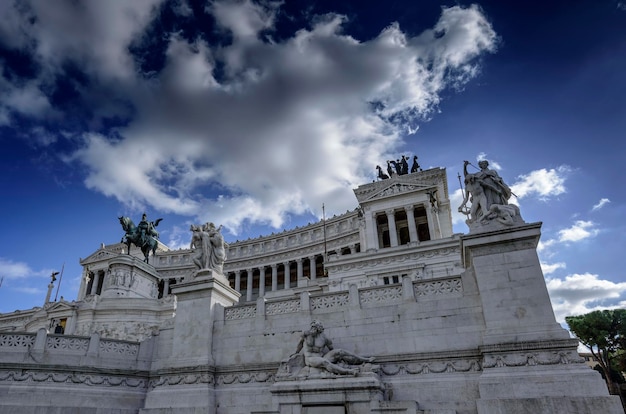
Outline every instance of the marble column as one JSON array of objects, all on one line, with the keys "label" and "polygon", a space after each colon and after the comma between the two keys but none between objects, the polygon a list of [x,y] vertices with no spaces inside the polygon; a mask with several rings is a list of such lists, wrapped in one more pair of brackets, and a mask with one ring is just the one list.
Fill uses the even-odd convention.
[{"label": "marble column", "polygon": [[273,264],[271,265],[272,273],[272,286],[271,290],[275,292],[278,288],[277,269],[277,264]]},{"label": "marble column", "polygon": [[380,248],[378,237],[378,229],[376,217],[376,213],[368,213],[364,213],[365,222],[366,242],[366,246],[364,246],[366,251],[372,251],[376,250]]},{"label": "marble column", "polygon": [[396,227],[395,217],[394,210],[386,210],[385,212],[387,216],[389,232],[390,242],[391,247],[395,247],[398,246],[397,228]]},{"label": "marble column", "polygon": [[284,289],[289,289],[290,287],[290,266],[289,262],[285,262],[283,263],[284,269]]},{"label": "marble column", "polygon": [[99,283],[101,276],[101,272],[99,271],[95,272],[94,273],[94,277],[92,286],[90,294],[94,295],[96,294]]},{"label": "marble column", "polygon": [[169,286],[170,280],[169,278],[165,278],[164,280],[163,297],[167,296],[169,293]]},{"label": "marble column", "polygon": [[247,284],[246,301],[250,301],[252,300],[253,282],[253,271],[250,267],[249,269],[246,269],[247,275]]},{"label": "marble column", "polygon": [[414,206],[406,206],[405,209],[407,217],[407,220],[409,228],[410,242],[414,244],[420,243],[419,242],[415,220],[414,213]]},{"label": "marble column", "polygon": [[303,260],[302,258],[298,258],[297,260],[296,258],[297,270],[297,286],[300,287],[305,286],[307,285],[303,275]]},{"label": "marble column", "polygon": [[262,298],[265,294],[265,280],[266,270],[265,266],[263,266],[259,268],[260,273],[259,276],[259,292],[258,296]]},{"label": "marble column", "polygon": [[240,292],[241,290],[241,271],[239,270],[238,269],[235,273],[235,291]]},{"label": "marble column", "polygon": [[309,256],[310,266],[310,280],[315,280],[316,278],[316,263],[315,256]]}]

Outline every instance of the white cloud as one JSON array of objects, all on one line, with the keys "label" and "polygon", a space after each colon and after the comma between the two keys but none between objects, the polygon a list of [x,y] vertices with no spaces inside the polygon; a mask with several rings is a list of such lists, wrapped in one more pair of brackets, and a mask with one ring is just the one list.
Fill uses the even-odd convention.
[{"label": "white cloud", "polygon": [[[405,128],[389,120],[394,116],[408,117],[429,112],[439,101],[439,94],[450,82],[456,67],[495,47],[495,35],[476,8],[446,8],[438,25],[445,34],[438,38],[429,33],[416,38],[406,38],[397,25],[392,25],[370,42],[361,42],[341,33],[342,17],[330,15],[320,20],[309,30],[303,29],[281,43],[263,41],[255,38],[260,30],[271,28],[274,12],[247,2],[214,3],[210,10],[217,14],[220,22],[239,37],[253,37],[254,41],[238,42],[216,51],[203,42],[188,44],[178,36],[171,36],[165,68],[159,75],[159,83],[133,92],[139,114],[128,128],[120,130],[118,139],[92,134],[85,135],[84,146],[66,160],[80,162],[89,168],[87,186],[135,207],[149,205],[159,210],[183,214],[220,223],[236,234],[244,220],[280,226],[288,213],[320,212],[320,206],[325,203],[330,214],[355,208],[352,188],[375,177],[374,166],[399,144],[399,132]],[[217,82],[213,76],[215,60],[224,59],[226,78]],[[375,111],[372,102],[380,103]]]},{"label": "white cloud", "polygon": [[541,263],[540,263],[543,274],[546,275],[550,274],[554,272],[559,269],[563,269],[566,268],[566,264],[562,262],[554,263],[547,263],[542,261]]},{"label": "white cloud", "polygon": [[599,230],[594,228],[595,224],[593,222],[589,221],[578,220],[570,227],[559,231],[559,242],[575,242],[583,240],[592,237],[596,236],[599,232]]},{"label": "white cloud", "polygon": [[607,198],[601,198],[598,203],[593,206],[592,211],[595,211],[600,209],[610,202],[611,201]]},{"label": "white cloud", "polygon": [[[216,47],[200,39],[190,41],[175,33],[163,33],[168,42],[163,69],[145,78],[138,72],[129,46],[143,40],[144,30],[156,15],[160,0],[138,2],[30,2],[21,14],[5,6],[0,12],[20,20],[0,26],[0,32],[23,36],[12,41],[11,47],[23,49],[35,58],[43,73],[18,95],[0,97],[0,122],[10,120],[7,111],[30,108],[46,109],[45,89],[56,81],[68,61],[76,65],[88,80],[75,85],[80,96],[87,97],[96,117],[134,115],[127,125],[106,136],[91,131],[83,134],[80,148],[62,159],[86,166],[86,186],[138,209],[147,207],[219,223],[236,233],[245,220],[280,226],[289,214],[319,213],[324,202],[329,214],[356,208],[351,188],[375,178],[374,166],[401,146],[400,134],[437,109],[442,91],[464,84],[478,73],[476,58],[496,48],[497,36],[477,6],[444,8],[434,27],[413,38],[392,23],[375,38],[363,42],[342,32],[346,17],[333,14],[315,17],[309,28],[298,29],[292,37],[276,41],[260,34],[273,32],[280,2],[214,1],[206,8],[223,30],[233,33],[233,43]],[[192,11],[185,1],[174,3],[175,12],[190,18]]]},{"label": "white cloud", "polygon": [[43,276],[49,276],[53,272],[47,269],[43,270],[36,271],[31,268],[27,263],[17,261],[17,262],[10,259],[0,257],[0,276],[4,276],[8,279],[21,279],[28,278],[32,276],[40,277]]},{"label": "white cloud", "polygon": [[557,243],[557,240],[553,239],[549,239],[544,241],[542,240],[540,240],[537,247],[537,251],[539,252],[543,252],[547,249],[551,247]]},{"label": "white cloud", "polygon": [[607,280],[599,279],[598,275],[588,273],[567,275],[564,279],[554,278],[547,278],[546,283],[551,298],[557,321],[562,322],[564,321],[565,316],[578,315],[587,313],[596,310],[613,308],[619,306],[621,296],[626,290],[626,283],[617,283]]},{"label": "white cloud", "polygon": [[511,185],[512,190],[519,198],[535,194],[541,199],[546,199],[566,192],[565,184],[565,178],[571,170],[569,166],[561,166],[555,169],[542,169],[533,171],[528,174],[519,176],[518,181]]}]

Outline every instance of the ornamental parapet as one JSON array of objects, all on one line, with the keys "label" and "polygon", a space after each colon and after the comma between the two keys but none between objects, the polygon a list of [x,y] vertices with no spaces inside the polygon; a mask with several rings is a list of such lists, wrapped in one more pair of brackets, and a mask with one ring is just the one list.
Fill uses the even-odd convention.
[{"label": "ornamental parapet", "polygon": [[408,277],[404,277],[401,283],[381,286],[370,287],[359,289],[353,284],[350,290],[317,294],[312,295],[308,292],[301,292],[299,297],[292,297],[288,299],[270,300],[259,298],[255,304],[235,305],[224,309],[224,318],[225,322],[261,317],[293,314],[299,312],[305,312],[313,315],[328,312],[334,312],[354,308],[364,308],[399,304],[405,302],[414,302],[431,299],[438,299],[448,297],[458,297],[462,295],[463,286],[461,276],[449,277],[425,280],[411,281]]},{"label": "ornamental parapet", "polygon": [[36,333],[17,332],[5,333],[0,333],[0,364],[6,365],[21,361],[21,365],[38,365],[44,363],[43,361],[56,361],[69,366],[74,365],[80,365],[87,358],[93,360],[95,366],[141,370],[149,367],[149,360],[152,350],[152,341],[136,342],[101,338],[97,333],[88,337],[82,336],[49,334],[43,327]]}]

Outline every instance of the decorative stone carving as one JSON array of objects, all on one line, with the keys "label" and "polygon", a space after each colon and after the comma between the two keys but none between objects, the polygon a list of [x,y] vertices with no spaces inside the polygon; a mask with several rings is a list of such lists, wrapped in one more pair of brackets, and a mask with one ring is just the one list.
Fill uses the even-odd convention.
[{"label": "decorative stone carving", "polygon": [[290,300],[275,302],[271,302],[266,305],[266,315],[270,315],[283,314],[297,312],[300,310],[300,302],[299,298],[294,300]]},{"label": "decorative stone carving", "polygon": [[362,357],[345,350],[333,348],[332,342],[324,333],[324,328],[321,322],[313,319],[310,329],[302,333],[295,353],[281,363],[279,370],[279,378],[294,377],[302,379],[317,377],[348,375],[357,376],[361,371],[357,365],[367,364],[370,371],[374,357]]},{"label": "decorative stone carving", "polygon": [[20,371],[0,371],[0,381],[30,382],[31,383],[59,383],[78,384],[92,386],[107,386],[116,387],[145,388],[147,383],[145,379],[107,375],[83,374],[49,371],[45,372],[26,370]]},{"label": "decorative stone carving", "polygon": [[21,348],[30,348],[34,345],[35,339],[35,334],[0,334],[0,347]]},{"label": "decorative stone carving", "polygon": [[414,284],[414,290],[416,297],[436,295],[462,294],[462,283],[461,278],[453,278],[453,279],[429,281]]},{"label": "decorative stone carving", "polygon": [[390,287],[386,287],[370,289],[366,289],[359,292],[360,294],[360,300],[362,304],[366,304],[375,303],[375,304],[384,303],[388,304],[402,299],[402,286],[392,286]]},{"label": "decorative stone carving", "polygon": [[[485,159],[478,163],[480,170],[475,173],[468,173],[467,168],[469,161],[464,161],[464,180],[465,188],[463,201],[458,211],[468,216],[466,222],[471,230],[491,230],[483,227],[506,227],[524,223],[518,207],[507,202],[513,194],[508,186],[496,172],[488,168],[489,164]],[[467,202],[471,202],[471,207],[466,208]]]},{"label": "decorative stone carving", "polygon": [[194,249],[195,255],[191,258],[198,270],[211,270],[221,274],[223,273],[223,265],[226,258],[226,244],[221,233],[221,225],[218,229],[212,222],[208,222],[201,226],[191,225],[190,229],[193,233],[190,248]]},{"label": "decorative stone carving", "polygon": [[324,295],[310,298],[310,305],[312,310],[333,310],[347,306],[349,303],[349,293],[338,293],[336,294]]},{"label": "decorative stone carving", "polygon": [[234,320],[252,318],[256,316],[256,305],[246,305],[244,306],[238,306],[230,307],[225,309],[225,320]]}]

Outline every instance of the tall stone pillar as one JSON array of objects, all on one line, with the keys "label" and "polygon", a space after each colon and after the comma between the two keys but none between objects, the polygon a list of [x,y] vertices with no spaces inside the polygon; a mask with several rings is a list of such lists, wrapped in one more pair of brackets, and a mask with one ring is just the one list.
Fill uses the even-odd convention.
[{"label": "tall stone pillar", "polygon": [[272,273],[272,285],[271,289],[272,291],[276,291],[278,288],[277,268],[277,264],[273,264],[271,265]]},{"label": "tall stone pillar", "polygon": [[98,286],[100,282],[100,278],[102,277],[101,273],[103,273],[101,271],[98,271],[94,272],[94,277],[90,293],[91,295],[95,295],[97,292]]},{"label": "tall stone pillar", "polygon": [[246,294],[246,301],[249,301],[248,302],[252,300],[253,282],[253,271],[251,268],[247,269],[246,270],[247,275]]},{"label": "tall stone pillar", "polygon": [[303,259],[299,257],[296,261],[297,267],[297,286],[300,287],[306,286],[306,280],[304,279],[303,272]]},{"label": "tall stone pillar", "polygon": [[536,247],[539,240],[541,223],[522,225],[498,230],[465,235],[461,237],[461,243],[465,267],[474,272],[482,302],[486,327],[484,339],[485,344],[522,341],[561,339],[568,339],[569,335],[556,321],[536,251]]},{"label": "tall stone pillar", "polygon": [[419,243],[419,242],[416,224],[414,214],[414,206],[407,206],[405,208],[407,219],[409,230],[410,242],[413,246]]},{"label": "tall stone pillar", "polygon": [[258,296],[262,298],[265,294],[265,280],[266,270],[265,266],[261,266],[259,269],[260,272],[259,277],[259,292]]},{"label": "tall stone pillar", "polygon": [[[207,270],[202,270],[191,280],[186,280],[172,286],[172,293],[177,296],[177,306],[172,335],[161,345],[171,350],[164,358],[158,361],[160,377],[154,382],[165,381],[172,376],[183,375],[190,381],[195,381],[194,387],[180,388],[173,392],[167,387],[156,387],[148,391],[142,414],[161,413],[165,412],[163,407],[168,407],[166,412],[200,412],[212,414],[216,412],[216,401],[214,385],[215,362],[213,354],[213,338],[214,322],[219,311],[217,306],[227,307],[237,303],[240,294],[230,287],[228,281],[222,274]],[[205,390],[199,391],[203,386]]]},{"label": "tall stone pillar", "polygon": [[385,212],[387,216],[388,222],[390,242],[391,247],[395,247],[398,246],[398,238],[394,210],[386,210]]},{"label": "tall stone pillar", "polygon": [[479,398],[477,402],[477,414],[525,413],[529,412],[572,413],[618,413],[622,411],[618,397],[609,397],[606,387],[597,374],[588,368],[577,353],[578,341],[569,337],[568,333],[556,321],[536,251],[536,247],[539,240],[541,223],[534,223],[475,232],[460,237],[463,261],[468,277],[475,279],[483,312],[485,328],[480,349],[482,356],[482,372],[478,380]]},{"label": "tall stone pillar", "polygon": [[284,289],[289,289],[290,287],[290,264],[289,262],[285,262],[283,263],[284,269]]},{"label": "tall stone pillar", "polygon": [[238,269],[235,273],[235,290],[238,292],[242,291],[241,290],[241,271],[239,270]]},{"label": "tall stone pillar", "polygon": [[375,217],[375,213],[371,212],[369,206],[364,208],[364,210],[366,245],[362,247],[364,251],[372,252],[377,250],[380,248],[378,238],[378,231],[377,222]]},{"label": "tall stone pillar", "polygon": [[309,256],[310,276],[310,280],[312,280],[312,281],[316,279],[316,263],[315,256]]}]

